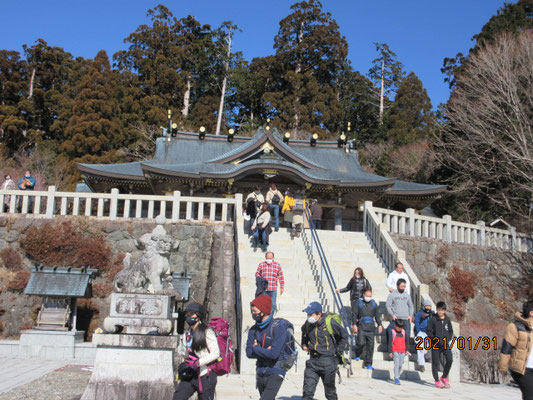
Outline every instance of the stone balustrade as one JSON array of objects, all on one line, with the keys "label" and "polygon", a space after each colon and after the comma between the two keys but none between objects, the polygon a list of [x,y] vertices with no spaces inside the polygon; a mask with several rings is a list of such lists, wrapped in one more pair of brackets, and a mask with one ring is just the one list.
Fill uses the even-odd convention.
[{"label": "stone balustrade", "polygon": [[0,215],[30,214],[38,218],[53,218],[57,216],[77,216],[94,217],[100,219],[126,219],[131,218],[152,220],[159,215],[164,215],[170,223],[180,220],[189,220],[234,221],[236,211],[240,211],[242,204],[242,196],[229,196],[225,198],[182,196],[179,190],[166,195],[121,194],[116,188],[109,193],[60,192],[53,186],[49,186],[47,191],[0,190]]},{"label": "stone balustrade", "polygon": [[511,251],[528,252],[533,252],[533,236],[523,233],[518,233],[513,226],[508,230],[487,227],[484,221],[480,221],[476,224],[471,224],[453,221],[449,215],[445,215],[441,218],[418,215],[414,209],[407,209],[405,213],[382,208],[372,207],[379,223],[384,225],[388,232],[407,236],[430,238],[441,240],[451,243],[457,243],[490,247]]}]

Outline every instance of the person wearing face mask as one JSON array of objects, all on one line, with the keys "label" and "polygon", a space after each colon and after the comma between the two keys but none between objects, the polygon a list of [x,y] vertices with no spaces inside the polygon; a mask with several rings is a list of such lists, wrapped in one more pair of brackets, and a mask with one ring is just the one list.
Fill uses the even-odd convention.
[{"label": "person wearing face mask", "polygon": [[310,355],[310,359],[306,361],[306,367],[304,372],[303,395],[302,400],[312,400],[314,396],[318,382],[321,378],[324,387],[326,400],[337,400],[335,380],[339,359],[346,347],[348,335],[344,328],[333,319],[330,319],[331,326],[328,328],[326,321],[326,317],[323,313],[321,304],[317,302],[312,302],[307,308],[303,310],[308,316],[307,321],[302,327],[302,347],[304,351],[308,351]]},{"label": "person wearing face mask", "polygon": [[364,291],[368,289],[373,290],[368,280],[364,277],[364,273],[362,268],[358,267],[354,269],[354,274],[348,283],[345,288],[340,289],[336,289],[336,293],[344,293],[350,291],[350,299],[351,303],[352,311],[356,309],[358,302],[363,296]]},{"label": "person wearing face mask", "polygon": [[248,195],[246,199],[246,203],[253,202],[253,203],[255,207],[256,211],[258,211],[260,207],[265,201],[263,194],[262,195],[260,186],[254,186],[254,191],[249,194]]},{"label": "person wearing face mask", "polygon": [[269,243],[269,236],[272,230],[270,225],[271,217],[270,213],[268,210],[268,206],[266,203],[261,206],[260,210],[255,219],[250,229],[253,231],[254,244],[256,248],[260,243],[265,252]]},{"label": "person wearing face mask", "polygon": [[[436,304],[436,314],[432,316],[429,320],[426,331],[427,335],[431,340],[432,346],[432,372],[435,382],[435,386],[438,388],[450,388],[450,384],[448,379],[448,375],[453,362],[453,358],[451,349],[449,345],[454,335],[453,328],[450,318],[446,315],[447,305],[441,301]],[[441,353],[444,357],[445,361],[442,375],[440,380],[438,376],[439,362],[437,361],[441,359]]]},{"label": "person wearing face mask", "polygon": [[356,355],[355,359],[359,361],[362,356],[363,360],[363,368],[373,370],[372,363],[374,349],[375,327],[374,320],[377,325],[379,334],[381,334],[383,330],[378,305],[372,297],[372,289],[366,289],[363,294],[363,299],[358,299],[356,310],[352,309],[354,325],[352,326],[353,332],[358,334],[357,339],[358,339]]},{"label": "person wearing face mask", "polygon": [[[2,185],[1,189],[4,190],[15,190],[16,186],[14,181],[12,180],[10,175],[5,173],[5,177],[4,175],[5,180]],[[4,198],[4,212],[8,212],[9,210],[10,205],[11,197],[10,195],[5,195]]]},{"label": "person wearing face mask", "polygon": [[276,309],[277,291],[278,281],[280,288],[280,295],[282,295],[284,291],[284,285],[285,285],[283,272],[280,264],[274,260],[274,254],[272,251],[268,251],[265,255],[265,261],[259,264],[256,273],[256,278],[264,278],[268,281],[268,285],[265,291],[265,294],[270,296],[272,300],[272,313],[273,315]]},{"label": "person wearing face mask", "polygon": [[215,397],[215,393],[217,381],[217,375],[209,370],[208,365],[217,360],[220,356],[220,352],[217,338],[213,330],[206,325],[204,321],[206,315],[204,307],[200,304],[196,303],[189,303],[185,309],[185,321],[189,328],[182,336],[185,341],[185,347],[187,351],[187,358],[185,362],[200,372],[190,380],[180,380],[174,393],[173,400],[187,400],[197,391],[199,400],[213,400]]},{"label": "person wearing face mask", "polygon": [[260,394],[260,400],[274,400],[284,380],[286,372],[280,364],[282,356],[282,351],[286,343],[287,337],[287,325],[282,323],[273,325],[275,320],[272,315],[271,311],[272,307],[272,300],[270,296],[266,295],[260,295],[250,303],[252,317],[255,323],[249,330],[246,345],[246,354],[248,358],[256,359],[256,386]]},{"label": "person wearing face mask", "polygon": [[[424,340],[427,336],[426,331],[429,319],[434,313],[431,308],[433,303],[429,300],[425,300],[422,305],[422,309],[417,312],[415,316],[415,326],[414,331],[417,337],[419,337],[420,343],[424,344]],[[425,370],[425,357],[428,351],[426,347],[422,345],[418,351],[417,349],[417,362],[419,371],[424,372]]]},{"label": "person wearing face mask", "polygon": [[[18,186],[18,190],[26,190],[33,191],[35,187],[36,180],[31,174],[30,170],[26,170],[24,176],[19,179]],[[28,199],[28,211],[29,213],[33,211],[34,197],[31,195]],[[22,210],[22,196],[20,196],[18,209]]]},{"label": "person wearing face mask", "polygon": [[407,347],[409,348],[410,329],[413,318],[411,317],[414,313],[414,307],[410,295],[406,291],[406,281],[400,278],[397,282],[397,290],[390,293],[386,302],[387,313],[392,317],[392,321],[387,328],[387,334],[390,338],[395,321],[399,319],[403,320],[406,340]]}]

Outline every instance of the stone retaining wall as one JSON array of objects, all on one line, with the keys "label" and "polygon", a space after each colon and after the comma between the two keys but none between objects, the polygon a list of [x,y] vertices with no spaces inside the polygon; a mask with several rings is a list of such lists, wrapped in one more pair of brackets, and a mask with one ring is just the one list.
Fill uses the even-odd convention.
[{"label": "stone retaining wall", "polygon": [[[185,272],[192,277],[191,284],[190,299],[207,305],[211,317],[223,316],[229,319],[235,314],[234,287],[233,223],[203,221],[199,222],[179,221],[181,222],[166,225],[167,232],[180,241],[179,247],[171,252],[170,259],[171,271],[177,273]],[[59,223],[67,219],[73,222],[76,226],[92,235],[97,235],[107,242],[115,253],[131,253],[134,261],[143,253],[137,246],[137,240],[144,234],[153,230],[155,223],[131,221],[102,221],[81,217],[67,217],[50,220],[28,217],[15,216],[0,218],[0,250],[9,247],[17,250],[22,257],[24,268],[30,270],[35,264],[33,260],[28,259],[20,244],[30,226],[39,226],[46,223]],[[16,338],[21,328],[29,328],[36,317],[40,303],[40,299],[8,290],[0,285],[0,336],[7,338]],[[98,309],[97,324],[91,324],[92,331],[109,313],[109,296],[103,299],[93,298],[92,302]],[[8,273],[5,267],[0,266],[0,272]],[[102,277],[96,280],[101,283]]]}]

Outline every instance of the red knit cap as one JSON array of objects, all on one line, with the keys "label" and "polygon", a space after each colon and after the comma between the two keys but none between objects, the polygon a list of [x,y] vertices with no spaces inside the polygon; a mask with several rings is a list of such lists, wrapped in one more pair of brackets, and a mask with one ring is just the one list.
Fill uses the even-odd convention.
[{"label": "red knit cap", "polygon": [[272,301],[271,296],[263,294],[265,295],[261,295],[254,299],[251,303],[252,306],[256,306],[260,311],[266,315],[271,315]]}]

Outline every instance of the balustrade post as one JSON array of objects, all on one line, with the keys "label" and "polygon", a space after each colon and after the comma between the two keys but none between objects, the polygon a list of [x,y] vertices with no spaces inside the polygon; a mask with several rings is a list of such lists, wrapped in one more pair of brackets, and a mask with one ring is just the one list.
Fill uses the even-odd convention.
[{"label": "balustrade post", "polygon": [[172,217],[171,222],[176,222],[179,220],[180,212],[180,204],[181,192],[179,191],[175,191],[173,192],[172,213]]},{"label": "balustrade post", "polygon": [[372,202],[370,201],[365,201],[363,205],[363,232],[367,232],[368,227],[367,226],[367,219],[369,211],[372,209]]},{"label": "balustrade post", "polygon": [[478,221],[476,224],[480,227],[479,234],[479,240],[477,244],[484,247],[486,246],[486,233],[485,222],[483,221]]},{"label": "balustrade post", "polygon": [[441,218],[444,220],[445,232],[445,240],[450,243],[452,242],[452,219],[450,215],[445,215]]},{"label": "balustrade post", "polygon": [[116,187],[111,189],[110,208],[110,219],[116,219],[117,217],[118,201],[118,197],[119,191]]},{"label": "balustrade post", "polygon": [[406,209],[407,216],[409,229],[409,235],[412,236],[416,236],[415,227],[415,211],[413,208],[410,208]]},{"label": "balustrade post", "polygon": [[52,218],[54,217],[55,209],[55,199],[56,187],[54,186],[49,186],[48,189],[47,197],[46,214],[46,218]]},{"label": "balustrade post", "polygon": [[515,251],[517,248],[517,243],[516,228],[514,227],[509,227],[509,230],[511,234],[510,249],[511,251]]}]

